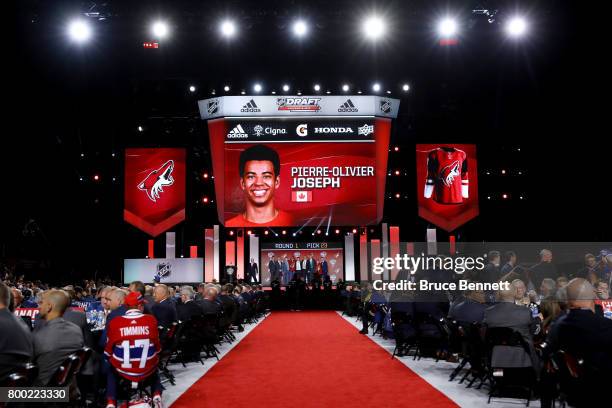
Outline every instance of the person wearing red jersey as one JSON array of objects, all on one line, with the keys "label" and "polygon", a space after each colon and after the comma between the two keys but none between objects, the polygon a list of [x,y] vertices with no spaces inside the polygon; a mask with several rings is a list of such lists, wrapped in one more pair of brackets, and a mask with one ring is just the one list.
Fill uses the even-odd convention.
[{"label": "person wearing red jersey", "polygon": [[116,408],[117,381],[119,376],[133,382],[150,381],[152,390],[154,407],[161,408],[161,386],[157,371],[158,363],[158,354],[161,348],[159,337],[157,321],[153,315],[144,315],[144,299],[139,293],[133,292],[125,297],[124,304],[127,310],[125,315],[117,317],[111,321],[108,327],[106,344],[104,353],[109,362],[111,368],[108,372],[107,381],[107,408]]},{"label": "person wearing red jersey", "polygon": [[256,145],[241,151],[239,162],[240,186],[244,194],[245,208],[244,212],[230,219],[225,223],[225,227],[255,227],[292,225],[293,220],[290,214],[276,207],[274,201],[274,195],[280,184],[280,159],[278,153],[271,148],[263,145]]},{"label": "person wearing red jersey", "polygon": [[464,151],[450,147],[440,147],[429,152],[427,162],[427,176],[424,194],[424,198],[431,198],[438,203],[443,204],[460,204],[469,197],[468,160],[466,153]]}]

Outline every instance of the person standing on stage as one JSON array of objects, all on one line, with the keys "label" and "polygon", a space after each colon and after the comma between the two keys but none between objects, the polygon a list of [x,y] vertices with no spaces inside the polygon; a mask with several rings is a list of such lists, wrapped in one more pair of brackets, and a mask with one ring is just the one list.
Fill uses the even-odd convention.
[{"label": "person standing on stage", "polygon": [[249,283],[257,283],[258,281],[258,266],[253,257],[252,259],[251,257],[250,262],[248,268],[248,277]]}]

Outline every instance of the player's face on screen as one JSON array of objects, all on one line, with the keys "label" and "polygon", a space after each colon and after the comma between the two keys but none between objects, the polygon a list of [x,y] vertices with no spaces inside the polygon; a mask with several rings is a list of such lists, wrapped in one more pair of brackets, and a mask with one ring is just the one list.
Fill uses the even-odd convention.
[{"label": "player's face on screen", "polygon": [[245,163],[244,175],[241,180],[241,187],[245,194],[248,201],[255,206],[264,206],[273,200],[275,189],[279,187],[280,181],[279,177],[275,175],[272,161],[249,161]]}]

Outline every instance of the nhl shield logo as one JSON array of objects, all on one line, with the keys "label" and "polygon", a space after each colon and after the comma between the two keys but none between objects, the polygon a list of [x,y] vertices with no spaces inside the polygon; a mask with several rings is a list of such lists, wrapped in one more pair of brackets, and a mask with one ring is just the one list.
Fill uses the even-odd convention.
[{"label": "nhl shield logo", "polygon": [[154,277],[154,281],[158,283],[164,278],[168,278],[171,274],[171,264],[168,262],[160,262],[162,263],[158,263],[156,269],[156,273]]},{"label": "nhl shield logo", "polygon": [[387,113],[387,114],[391,112],[391,102],[387,100],[381,100],[380,103],[380,109],[383,113]]},{"label": "nhl shield logo", "polygon": [[208,102],[207,107],[208,114],[212,115],[213,114],[218,112],[219,105],[219,101],[215,99]]}]

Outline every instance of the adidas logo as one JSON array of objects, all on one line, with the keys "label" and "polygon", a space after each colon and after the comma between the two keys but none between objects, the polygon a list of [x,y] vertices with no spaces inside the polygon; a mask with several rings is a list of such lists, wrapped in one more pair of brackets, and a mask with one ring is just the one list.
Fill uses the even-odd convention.
[{"label": "adidas logo", "polygon": [[352,99],[347,99],[347,101],[342,104],[338,109],[338,112],[358,112],[358,108],[355,106],[351,100]]},{"label": "adidas logo", "polygon": [[242,124],[238,124],[227,134],[227,138],[248,138],[248,134],[246,133],[241,125]]},{"label": "adidas logo", "polygon": [[248,103],[243,106],[240,111],[243,112],[261,112],[261,108],[260,110],[253,99],[251,99]]}]

